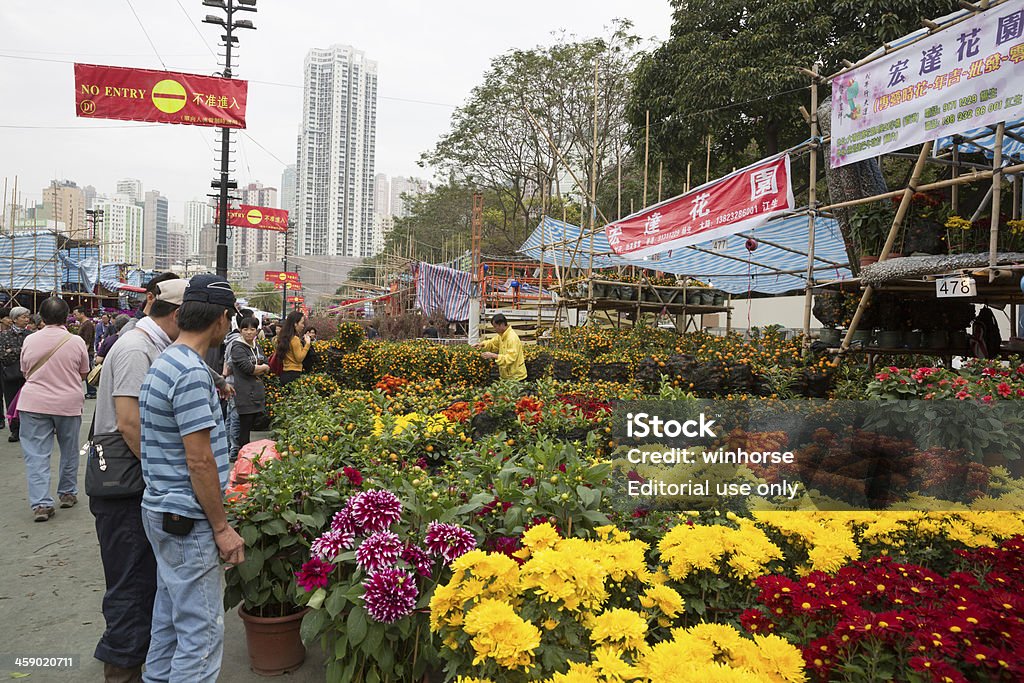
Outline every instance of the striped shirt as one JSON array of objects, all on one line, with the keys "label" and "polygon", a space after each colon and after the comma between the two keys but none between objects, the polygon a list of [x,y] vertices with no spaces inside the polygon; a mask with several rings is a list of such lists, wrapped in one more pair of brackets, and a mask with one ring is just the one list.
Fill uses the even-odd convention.
[{"label": "striped shirt", "polygon": [[143,498],[143,507],[152,511],[173,513],[194,519],[205,519],[205,514],[194,493],[186,461],[183,437],[202,430],[210,430],[211,446],[217,465],[221,489],[227,488],[229,469],[228,442],[219,401],[210,372],[202,357],[189,347],[177,343],[167,348],[155,361],[146,376],[140,394],[142,469],[146,487]]}]

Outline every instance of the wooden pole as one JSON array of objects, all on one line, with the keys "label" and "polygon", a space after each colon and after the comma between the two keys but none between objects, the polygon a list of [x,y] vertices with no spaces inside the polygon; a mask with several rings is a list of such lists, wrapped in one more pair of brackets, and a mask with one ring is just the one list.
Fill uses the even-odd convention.
[{"label": "wooden pole", "polygon": [[662,200],[662,192],[663,170],[663,161],[659,161],[658,189],[658,202],[660,203]]},{"label": "wooden pole", "polygon": [[[951,177],[955,179],[959,176],[959,144],[955,135],[952,151],[953,164]],[[951,213],[954,215],[959,215],[959,185],[953,185],[951,191]]]},{"label": "wooden pole", "polygon": [[686,182],[684,192],[685,193],[690,191],[691,181],[691,174],[692,162],[687,162]]},{"label": "wooden pole", "polygon": [[623,161],[622,148],[620,145],[620,140],[615,140],[615,164],[618,168],[615,192],[615,219],[622,219],[623,215]]},{"label": "wooden pole", "polygon": [[[807,278],[805,292],[804,321],[804,342],[805,348],[810,348],[810,330],[813,296],[814,272],[816,187],[817,177],[817,150],[813,150],[810,155],[809,162],[808,211],[808,249]],[[810,88],[811,107],[810,112],[810,136],[813,142],[818,136],[817,116],[818,104],[818,93],[817,78],[812,78]],[[814,64],[813,69],[814,75],[818,74],[818,65]]]},{"label": "wooden pole", "polygon": [[[918,182],[932,148],[933,141],[927,141],[923,146],[914,167],[911,178],[907,186],[903,191],[903,196],[878,261],[885,261],[888,257],[910,205],[911,198],[918,189]],[[874,292],[874,288],[870,285],[865,288],[849,328],[840,348],[841,353],[847,351],[864,311]]]},{"label": "wooden pole", "polygon": [[1013,203],[1011,214],[1013,220],[1017,220],[1020,218],[1021,188],[1020,184],[1022,179],[1020,175],[1017,175],[1013,180],[1013,195],[1012,199]]},{"label": "wooden pole", "polygon": [[[996,277],[995,270],[997,263],[999,223],[1001,203],[1002,159],[1002,150],[1005,126],[1005,122],[1000,122],[996,129],[993,153],[992,196],[989,253],[989,283],[993,282]],[[1014,329],[1013,334],[1017,333]]]},{"label": "wooden pole", "polygon": [[648,187],[648,172],[649,150],[650,115],[649,110],[646,111],[645,136],[644,169],[643,196],[643,206],[647,207]]},{"label": "wooden pole", "polygon": [[[594,109],[593,122],[593,141],[590,194],[591,209],[590,214],[590,236],[588,272],[588,278],[592,278],[594,255],[594,233],[596,229],[596,214],[597,205],[596,196],[597,174],[598,136],[598,88],[599,60],[595,59],[594,72],[594,86],[593,105]],[[592,298],[592,294],[587,298]]]},{"label": "wooden pole", "polygon": [[706,170],[706,178],[705,183],[708,183],[710,179],[710,166],[711,144],[711,136],[709,132],[707,139],[707,147]]}]

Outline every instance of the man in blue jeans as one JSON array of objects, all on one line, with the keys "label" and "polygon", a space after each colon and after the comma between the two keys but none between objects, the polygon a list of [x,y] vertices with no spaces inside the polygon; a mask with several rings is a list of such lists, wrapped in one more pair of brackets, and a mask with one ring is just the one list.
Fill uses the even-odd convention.
[{"label": "man in blue jeans", "polygon": [[179,338],[156,359],[146,376],[140,395],[142,469],[146,485],[142,503],[144,528],[157,560],[157,590],[153,611],[151,639],[143,680],[149,683],[173,681],[216,682],[221,666],[224,630],[220,559],[235,565],[244,561],[244,540],[228,525],[222,499],[229,472],[227,435],[212,375],[203,358],[208,348],[222,343],[234,314],[235,297],[226,279],[213,275],[198,275],[191,279],[178,312]]}]

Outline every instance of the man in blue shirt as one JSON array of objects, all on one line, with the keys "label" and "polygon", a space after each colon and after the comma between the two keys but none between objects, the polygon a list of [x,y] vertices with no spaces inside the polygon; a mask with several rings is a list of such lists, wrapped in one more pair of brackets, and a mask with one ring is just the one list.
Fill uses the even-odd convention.
[{"label": "man in blue shirt", "polygon": [[157,590],[153,611],[151,638],[143,680],[149,683],[180,681],[201,683],[217,681],[223,653],[223,615],[221,573],[217,557],[234,566],[244,561],[244,541],[228,524],[222,499],[229,473],[228,439],[213,378],[203,358],[207,350],[223,341],[235,312],[235,297],[226,279],[213,275],[198,275],[191,279],[178,312],[179,338],[156,359],[146,376],[139,398],[141,429],[142,470],[146,485],[142,503],[144,528],[157,560]]}]

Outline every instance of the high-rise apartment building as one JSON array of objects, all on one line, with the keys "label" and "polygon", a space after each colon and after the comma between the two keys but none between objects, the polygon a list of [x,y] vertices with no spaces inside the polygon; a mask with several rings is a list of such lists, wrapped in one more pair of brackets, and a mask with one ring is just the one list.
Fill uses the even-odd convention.
[{"label": "high-rise apartment building", "polygon": [[99,241],[100,259],[102,263],[119,263],[137,266],[141,264],[143,253],[143,236],[144,230],[143,207],[133,202],[129,195],[117,195],[113,198],[97,197],[94,201],[94,207],[104,212],[98,237]]},{"label": "high-rise apartment building", "polygon": [[37,217],[44,220],[50,220],[63,223],[65,227],[63,232],[70,237],[80,239],[91,237],[86,231],[86,200],[84,191],[73,182],[68,180],[59,181],[54,179],[50,185],[42,190],[43,206]]},{"label": "high-rise apartment building", "polygon": [[289,212],[290,219],[295,219],[292,215],[295,210],[295,203],[296,181],[297,168],[295,164],[286,166],[282,174],[279,200],[281,208]]},{"label": "high-rise apartment building", "polygon": [[374,209],[376,214],[383,216],[390,216],[390,183],[386,174],[382,173],[378,173],[375,177],[374,186]]},{"label": "high-rise apartment building", "polygon": [[167,255],[167,267],[176,263],[183,263],[185,259],[190,255],[189,244],[189,238],[185,230],[184,224],[179,222],[171,222],[168,227],[166,257]]},{"label": "high-rise apartment building", "polygon": [[141,181],[137,179],[124,179],[118,181],[116,185],[116,194],[127,196],[131,202],[138,203],[142,203],[144,199],[143,194]]},{"label": "high-rise apartment building", "polygon": [[409,204],[409,199],[427,192],[429,187],[427,182],[419,178],[396,176],[390,180],[390,215],[396,218],[405,218],[410,215]]},{"label": "high-rise apartment building", "polygon": [[168,227],[168,200],[156,190],[152,190],[145,193],[144,208],[144,222],[142,267],[146,269],[153,269],[164,270],[170,265],[167,253]]},{"label": "high-rise apartment building", "polygon": [[194,256],[199,254],[201,246],[200,239],[201,232],[204,227],[213,223],[214,215],[214,208],[207,202],[194,200],[185,202],[184,221],[185,231],[189,238],[189,253]]},{"label": "high-rise apartment building", "polygon": [[307,54],[304,65],[304,100],[298,147],[296,206],[298,252],[302,254],[360,257],[372,256],[377,242],[373,235],[375,142],[377,87],[377,63],[366,58],[364,53],[349,46],[336,45],[326,49],[312,49]]},{"label": "high-rise apartment building", "polygon": [[[279,249],[283,247],[282,234],[276,231],[239,227],[229,227],[233,234],[230,267],[235,270],[247,270],[252,263],[277,260]],[[278,189],[271,187],[266,187],[257,182],[241,188],[237,192],[241,204],[274,208],[278,208]]]}]

